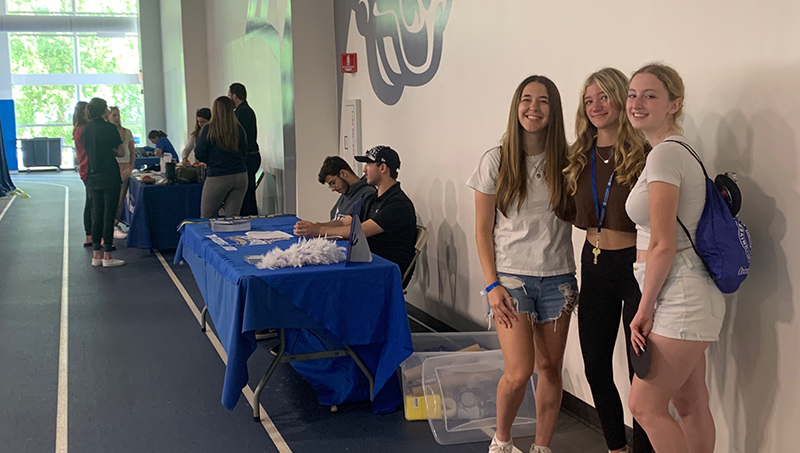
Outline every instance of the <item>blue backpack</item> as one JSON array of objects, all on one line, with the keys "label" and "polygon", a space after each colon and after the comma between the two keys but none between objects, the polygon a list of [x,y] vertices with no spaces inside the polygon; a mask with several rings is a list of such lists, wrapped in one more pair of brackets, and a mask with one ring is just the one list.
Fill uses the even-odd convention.
[{"label": "blue backpack", "polygon": [[747,228],[737,217],[741,201],[739,192],[734,180],[725,175],[718,175],[716,183],[710,179],[701,160],[690,146],[680,141],[666,140],[678,143],[687,149],[702,167],[706,182],[706,202],[696,232],[696,244],[692,239],[686,226],[678,219],[679,223],[690,240],[693,248],[705,265],[720,291],[727,294],[735,292],[749,273],[751,258],[751,243]]}]

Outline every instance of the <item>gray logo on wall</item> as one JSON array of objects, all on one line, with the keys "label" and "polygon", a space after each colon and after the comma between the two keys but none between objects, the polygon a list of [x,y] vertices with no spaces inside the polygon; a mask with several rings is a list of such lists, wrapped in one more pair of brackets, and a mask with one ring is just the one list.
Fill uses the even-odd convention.
[{"label": "gray logo on wall", "polygon": [[386,105],[394,105],[399,101],[405,88],[425,85],[432,79],[438,70],[442,52],[443,35],[449,16],[453,0],[350,0],[351,9],[355,12],[356,22],[359,33],[365,38],[367,53],[367,64],[372,87],[378,98]]}]

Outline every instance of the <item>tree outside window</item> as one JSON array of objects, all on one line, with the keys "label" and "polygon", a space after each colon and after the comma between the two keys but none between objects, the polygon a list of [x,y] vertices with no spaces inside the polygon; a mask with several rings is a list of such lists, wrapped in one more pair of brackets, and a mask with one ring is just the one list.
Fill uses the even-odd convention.
[{"label": "tree outside window", "polygon": [[[62,137],[65,149],[62,167],[71,168],[73,164],[72,114],[76,101],[88,101],[93,97],[103,97],[111,107],[115,105],[120,108],[124,126],[131,129],[138,142],[144,142],[144,104],[140,83],[117,83],[137,77],[140,69],[139,39],[137,34],[32,32],[28,33],[8,33],[18,138],[51,137]],[[8,14],[45,15],[78,15],[135,16],[138,11],[137,0],[37,0],[7,0]],[[111,74],[109,84],[97,85],[98,75]],[[91,82],[82,83],[81,74],[92,75]]]}]

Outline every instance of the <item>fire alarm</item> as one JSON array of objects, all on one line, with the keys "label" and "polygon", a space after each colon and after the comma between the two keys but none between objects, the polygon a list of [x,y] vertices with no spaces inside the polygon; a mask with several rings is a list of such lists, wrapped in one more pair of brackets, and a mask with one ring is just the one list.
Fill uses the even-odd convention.
[{"label": "fire alarm", "polygon": [[357,73],[357,53],[341,53],[341,73]]}]

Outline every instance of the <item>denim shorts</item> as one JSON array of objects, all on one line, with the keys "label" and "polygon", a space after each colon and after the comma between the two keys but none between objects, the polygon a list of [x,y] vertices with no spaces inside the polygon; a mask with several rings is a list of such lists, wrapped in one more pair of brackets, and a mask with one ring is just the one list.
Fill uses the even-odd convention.
[{"label": "denim shorts", "polygon": [[[676,254],[671,268],[655,302],[653,324],[651,332],[665,337],[682,340],[702,341],[713,342],[718,340],[726,310],[725,299],[694,250],[689,249]],[[647,268],[644,263],[634,263],[634,276],[642,289]]]},{"label": "denim shorts", "polygon": [[498,281],[508,292],[513,300],[517,313],[530,313],[532,323],[545,323],[556,320],[564,313],[571,314],[578,303],[578,287],[576,278],[574,274],[565,274],[547,277],[539,277],[501,273],[498,273]]}]

